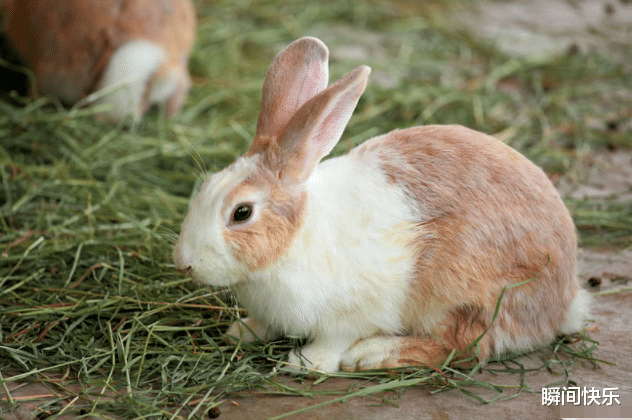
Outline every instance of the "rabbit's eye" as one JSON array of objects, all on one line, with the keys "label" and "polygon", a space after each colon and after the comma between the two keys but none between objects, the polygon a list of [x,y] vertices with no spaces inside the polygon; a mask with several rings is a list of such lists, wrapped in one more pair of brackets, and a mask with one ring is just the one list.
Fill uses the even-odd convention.
[{"label": "rabbit's eye", "polygon": [[243,222],[247,220],[251,217],[252,213],[252,206],[249,204],[239,204],[235,209],[232,215],[232,222]]}]

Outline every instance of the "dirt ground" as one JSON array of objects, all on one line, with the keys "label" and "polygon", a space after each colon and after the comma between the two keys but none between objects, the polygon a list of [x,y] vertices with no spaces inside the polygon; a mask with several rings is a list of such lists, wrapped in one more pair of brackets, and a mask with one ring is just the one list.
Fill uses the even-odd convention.
[{"label": "dirt ground", "polygon": [[[620,403],[609,407],[592,405],[585,407],[543,405],[540,391],[544,385],[555,381],[555,376],[546,370],[527,375],[526,382],[535,393],[524,392],[514,399],[483,405],[456,390],[431,395],[426,389],[410,389],[401,395],[394,393],[386,395],[394,404],[383,404],[382,397],[374,396],[352,399],[346,402],[327,405],[293,417],[299,419],[431,419],[435,420],[469,418],[520,419],[601,418],[632,418],[632,293],[629,289],[632,278],[632,250],[594,249],[582,248],[579,255],[579,271],[581,279],[591,291],[599,292],[628,289],[622,292],[595,296],[591,337],[601,344],[593,356],[617,364],[613,365],[602,363],[597,366],[590,362],[578,363],[569,375],[579,386],[599,389],[616,388]],[[616,58],[619,47],[630,46],[632,27],[632,2],[621,0],[517,0],[501,2],[477,3],[475,9],[464,11],[454,18],[470,29],[473,35],[494,39],[502,50],[516,55],[527,54],[534,57],[560,53],[575,45],[580,48],[599,47]],[[596,156],[598,167],[582,185],[560,185],[562,192],[577,198],[585,196],[604,197],[610,194],[632,191],[632,153],[617,151],[612,153],[604,152]],[[265,419],[328,400],[331,395],[311,399],[287,396],[262,396],[244,392],[234,396],[220,406],[220,419]],[[16,388],[16,383],[9,383],[13,398],[49,393],[45,388],[36,385]],[[495,376],[484,372],[479,379],[509,386],[518,384],[519,375]],[[352,386],[353,380],[331,379],[317,385],[317,389],[338,389]],[[25,403],[21,409],[7,416],[5,420],[22,420],[35,418],[32,407]],[[533,365],[533,361],[524,357],[525,366]]]},{"label": "dirt ground", "polygon": [[490,1],[477,3],[477,7],[459,14],[457,20],[469,27],[473,35],[493,40],[498,48],[509,55],[518,56],[527,56],[534,60],[565,52],[572,48],[577,47],[584,51],[590,48],[597,48],[600,53],[623,61],[618,52],[630,46],[630,26],[632,22],[632,2],[625,0],[513,0],[511,1]]}]

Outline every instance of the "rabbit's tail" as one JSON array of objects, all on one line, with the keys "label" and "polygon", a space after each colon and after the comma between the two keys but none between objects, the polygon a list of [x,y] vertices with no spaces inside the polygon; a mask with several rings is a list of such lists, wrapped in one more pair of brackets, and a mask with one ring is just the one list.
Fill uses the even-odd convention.
[{"label": "rabbit's tail", "polygon": [[173,115],[179,110],[190,85],[189,76],[185,67],[180,65],[171,67],[167,65],[167,55],[163,48],[155,43],[144,40],[136,40],[126,43],[114,52],[102,75],[99,87],[99,103],[109,105],[104,112],[107,118],[118,122],[131,115],[135,121],[139,119],[150,105],[157,102],[166,102],[166,111],[168,115]]},{"label": "rabbit's tail", "polygon": [[571,334],[581,330],[589,316],[590,303],[592,299],[591,294],[586,290],[580,288],[571,303],[566,313],[564,321],[559,328],[559,332],[562,334]]}]

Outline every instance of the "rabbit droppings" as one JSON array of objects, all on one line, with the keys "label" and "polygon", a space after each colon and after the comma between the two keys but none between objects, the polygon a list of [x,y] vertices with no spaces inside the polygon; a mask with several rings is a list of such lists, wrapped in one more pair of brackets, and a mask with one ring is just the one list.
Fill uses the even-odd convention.
[{"label": "rabbit droppings", "polygon": [[[511,349],[526,349],[553,340],[556,335],[576,332],[584,326],[591,296],[581,288],[576,275],[576,236],[572,218],[546,174],[522,155],[491,136],[459,126],[428,126],[393,131],[367,141],[347,154],[319,163],[336,145],[366,85],[371,68],[362,65],[328,87],[328,50],[320,40],[308,37],[294,42],[276,56],[264,81],[261,107],[255,138],[248,152],[222,171],[209,176],[191,205],[174,251],[175,265],[201,284],[231,287],[250,317],[232,324],[226,334],[248,341],[275,338],[286,334],[308,338],[308,344],[289,355],[292,366],[328,371],[442,364],[453,349],[460,352],[489,328],[479,343],[479,361]],[[502,288],[531,279],[523,285],[506,290],[495,323],[490,323]]]}]

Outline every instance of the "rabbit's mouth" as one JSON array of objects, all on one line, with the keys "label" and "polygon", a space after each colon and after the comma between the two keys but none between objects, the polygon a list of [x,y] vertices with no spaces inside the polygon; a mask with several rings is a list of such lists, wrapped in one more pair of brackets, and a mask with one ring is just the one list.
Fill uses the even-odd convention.
[{"label": "rabbit's mouth", "polygon": [[238,286],[248,284],[248,277],[238,273],[233,273],[228,270],[219,269],[215,270],[208,270],[196,269],[193,267],[188,267],[183,269],[178,269],[179,272],[186,276],[191,277],[194,282],[199,285],[216,288],[225,288],[223,287],[233,288]]}]

